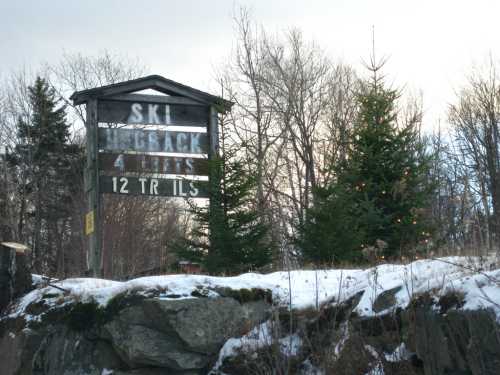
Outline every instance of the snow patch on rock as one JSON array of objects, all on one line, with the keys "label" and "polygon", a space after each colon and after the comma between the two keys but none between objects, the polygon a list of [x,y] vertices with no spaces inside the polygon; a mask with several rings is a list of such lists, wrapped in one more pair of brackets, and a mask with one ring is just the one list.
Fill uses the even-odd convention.
[{"label": "snow patch on rock", "polygon": [[271,291],[274,304],[291,309],[304,309],[328,303],[345,301],[360,292],[364,292],[355,310],[361,316],[385,315],[388,311],[374,312],[373,306],[376,299],[385,291],[400,287],[395,296],[395,304],[389,309],[403,308],[408,305],[413,296],[432,290],[442,294],[452,291],[458,291],[464,294],[464,309],[491,308],[500,318],[500,290],[499,286],[500,269],[488,271],[478,271],[478,269],[490,269],[488,261],[478,258],[448,257],[439,259],[419,260],[406,265],[385,264],[367,269],[301,270],[287,272],[277,272],[266,275],[251,273],[233,277],[215,277],[199,275],[171,275],[144,277],[124,282],[90,278],[78,278],[52,282],[58,289],[51,286],[46,286],[32,291],[18,301],[10,316],[14,317],[24,314],[29,305],[43,299],[49,304],[60,305],[74,301],[87,302],[95,302],[104,307],[115,296],[125,293],[145,293],[156,290],[158,298],[169,298],[174,295],[178,298],[193,298],[193,292],[202,288],[208,291],[206,297],[218,297],[217,288],[227,288],[235,290],[257,288]]}]

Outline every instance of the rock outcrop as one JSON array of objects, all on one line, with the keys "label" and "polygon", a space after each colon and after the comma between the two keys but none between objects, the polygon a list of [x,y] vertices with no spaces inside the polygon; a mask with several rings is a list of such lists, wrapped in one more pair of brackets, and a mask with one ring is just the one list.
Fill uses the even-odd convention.
[{"label": "rock outcrop", "polygon": [[124,282],[96,279],[67,279],[52,285],[42,284],[10,306],[0,320],[0,375],[203,375],[291,374],[312,375],[500,375],[500,270],[476,271],[450,264],[461,259],[451,258],[442,261],[426,260],[406,265],[385,265],[365,270],[297,271],[265,275],[249,274],[227,278],[204,276],[173,275],[143,278]]},{"label": "rock outcrop", "polygon": [[80,303],[48,309],[40,300],[27,311],[35,312],[33,320],[27,322],[21,317],[2,320],[0,347],[0,374],[7,375],[87,375],[117,374],[121,375],[186,374],[206,374],[217,359],[218,351],[229,337],[241,336],[254,326],[269,318],[271,304],[266,299],[241,302],[234,297],[164,298],[159,297],[141,298],[137,296],[121,296],[110,302],[107,308],[101,308],[95,303]]},{"label": "rock outcrop", "polygon": [[[406,309],[397,308],[391,309],[391,303],[395,289],[382,294],[376,304],[386,312],[382,315],[366,317],[357,315],[354,311],[361,295],[356,295],[339,305],[326,305],[318,311],[298,311],[282,313],[273,326],[273,331],[270,335],[274,338],[269,345],[247,345],[249,337],[242,339],[242,345],[228,355],[219,363],[218,370],[224,374],[253,374],[264,368],[280,368],[283,373],[308,375],[312,374],[359,375],[369,374],[402,375],[493,375],[500,374],[500,326],[493,311],[488,309],[460,310],[460,300],[452,294],[436,299],[429,294],[416,297]],[[298,337],[301,347],[293,350],[286,344],[291,337]]]},{"label": "rock outcrop", "polygon": [[408,339],[408,346],[420,360],[425,374],[457,374],[492,375],[500,373],[500,327],[497,322],[495,314],[488,310],[466,311],[454,310],[438,313],[429,306],[420,306],[412,308],[407,314],[409,332]]}]

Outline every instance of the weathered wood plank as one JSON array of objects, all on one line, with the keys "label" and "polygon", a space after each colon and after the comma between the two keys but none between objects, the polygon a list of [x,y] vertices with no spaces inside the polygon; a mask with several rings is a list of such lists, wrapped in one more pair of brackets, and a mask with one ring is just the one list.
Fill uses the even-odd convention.
[{"label": "weathered wood plank", "polygon": [[88,236],[88,247],[89,270],[91,275],[95,277],[102,277],[102,243],[101,210],[99,184],[99,172],[97,138],[98,126],[97,117],[98,105],[97,100],[93,99],[88,102],[86,107],[87,117],[86,121],[87,139],[87,162],[85,178],[85,188],[87,195],[87,214],[91,214],[94,219],[94,230]]},{"label": "weathered wood plank", "polygon": [[101,100],[99,103],[98,113],[99,113],[98,121],[108,123],[156,125],[198,126],[203,127],[208,125],[209,110],[207,106],[176,104],[166,104],[143,101],[132,102],[115,100]]},{"label": "weathered wood plank", "polygon": [[209,196],[208,191],[207,181],[198,181],[178,179],[165,179],[145,177],[100,176],[100,189],[102,193],[129,195],[160,196],[186,198],[206,198]]},{"label": "weathered wood plank", "polygon": [[202,106],[207,107],[206,104],[192,99],[180,96],[162,95],[136,94],[121,94],[110,97],[106,97],[105,101],[114,101],[137,102],[143,102],[161,104],[176,104],[198,106]]},{"label": "weathered wood plank", "polygon": [[171,174],[186,175],[195,175],[204,176],[208,175],[208,159],[202,158],[176,157],[160,156],[140,154],[108,153],[99,153],[99,163],[101,171],[120,173],[126,172],[143,173]]},{"label": "weathered wood plank", "polygon": [[99,149],[106,151],[121,151],[154,152],[180,153],[189,154],[206,154],[208,150],[208,142],[206,133],[192,132],[183,132],[141,129],[105,128],[99,128]]}]

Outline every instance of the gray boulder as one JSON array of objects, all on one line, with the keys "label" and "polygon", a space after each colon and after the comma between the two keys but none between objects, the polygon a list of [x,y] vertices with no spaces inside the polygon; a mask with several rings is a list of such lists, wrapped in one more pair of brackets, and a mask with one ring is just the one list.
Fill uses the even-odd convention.
[{"label": "gray boulder", "polygon": [[125,362],[132,368],[148,365],[179,370],[203,369],[211,363],[224,343],[228,338],[241,335],[266,318],[269,310],[264,302],[256,303],[262,307],[257,309],[254,302],[252,308],[253,314],[248,314],[248,309],[232,298],[212,298],[169,300],[153,299],[145,300],[142,304],[123,309],[117,317],[103,327],[103,337],[109,338],[116,351]]},{"label": "gray boulder", "polygon": [[242,335],[269,317],[271,306],[268,301],[258,300],[243,302],[231,297],[175,299],[153,297],[147,298],[134,295],[118,299],[112,307],[104,309],[95,304],[78,303],[54,308],[42,301],[35,301],[26,310],[39,317],[36,321],[26,322],[22,317],[14,319],[6,317],[0,321],[0,375],[99,375],[111,373],[115,375],[204,375],[216,360],[220,349],[228,338]]},{"label": "gray boulder", "polygon": [[495,375],[500,373],[500,332],[495,315],[492,311],[486,310],[468,311],[452,310],[440,315],[432,310],[425,307],[418,307],[411,314],[410,348],[414,350],[423,363],[425,375],[454,374]]},{"label": "gray boulder", "polygon": [[372,307],[374,312],[378,313],[393,307],[397,304],[396,294],[402,289],[402,286],[397,286],[397,287],[383,291],[380,295],[378,295],[374,302]]}]

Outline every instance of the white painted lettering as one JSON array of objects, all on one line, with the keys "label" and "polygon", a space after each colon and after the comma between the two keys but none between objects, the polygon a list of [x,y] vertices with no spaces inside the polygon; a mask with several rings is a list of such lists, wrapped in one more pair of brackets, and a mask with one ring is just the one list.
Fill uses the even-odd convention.
[{"label": "white painted lettering", "polygon": [[151,158],[151,169],[155,172],[159,172],[160,170],[160,161],[159,157],[155,156],[154,156],[152,157]]},{"label": "white painted lettering", "polygon": [[177,133],[176,142],[177,152],[181,152],[185,153],[189,152],[188,146],[186,140],[187,142],[187,135],[184,133]]},{"label": "white painted lettering", "polygon": [[126,188],[128,184],[128,179],[124,177],[120,178],[120,183],[121,181],[122,185],[120,189],[120,193],[127,194],[129,193],[128,189]]},{"label": "white painted lettering", "polygon": [[150,186],[150,194],[153,195],[158,195],[158,183],[159,183],[157,179],[151,179]]},{"label": "white painted lettering", "polygon": [[165,124],[170,125],[171,123],[170,111],[170,107],[167,103],[167,105],[165,105]]},{"label": "white painted lettering", "polygon": [[189,192],[190,196],[194,197],[198,196],[199,191],[196,187],[194,183],[195,182],[190,182],[189,187],[190,185],[190,190]]},{"label": "white painted lettering", "polygon": [[201,133],[191,133],[191,140],[190,144],[191,148],[191,153],[202,153],[202,151],[200,145],[199,138]]},{"label": "white painted lettering", "polygon": [[175,168],[175,172],[176,174],[180,174],[181,173],[181,169],[182,159],[178,158],[174,158]]},{"label": "white painted lettering", "polygon": [[147,178],[141,178],[137,179],[141,182],[141,194],[146,194],[146,188],[145,183],[147,182]]},{"label": "white painted lettering", "polygon": [[157,113],[158,107],[158,105],[156,104],[149,104],[148,107],[148,123],[151,124],[159,124],[161,123]]},{"label": "white painted lettering", "polygon": [[135,150],[140,151],[146,151],[146,134],[144,130],[137,130],[135,133]]},{"label": "white painted lettering", "polygon": [[174,151],[173,147],[170,133],[167,132],[165,135],[164,150],[162,151],[167,152],[174,152]]},{"label": "white painted lettering", "polygon": [[187,193],[183,191],[183,180],[179,180],[179,196],[185,197],[186,195],[187,197]]},{"label": "white painted lettering", "polygon": [[186,165],[186,173],[192,173],[194,172],[193,163],[193,159],[191,158],[187,158],[185,159]]},{"label": "white painted lettering", "polygon": [[120,171],[124,171],[125,167],[124,159],[124,155],[123,154],[119,154],[114,163],[114,167],[119,169]]},{"label": "white painted lettering", "polygon": [[129,116],[128,123],[143,123],[142,106],[140,103],[133,103],[131,107],[131,113]]},{"label": "white painted lettering", "polygon": [[150,131],[149,133],[148,131],[148,151],[159,151],[160,149],[158,137],[158,133],[154,131]]},{"label": "white painted lettering", "polygon": [[113,129],[115,132],[117,140],[117,148],[115,149],[124,150],[129,149],[134,147],[135,140],[135,136],[133,132],[125,131],[119,131],[122,129]]}]

